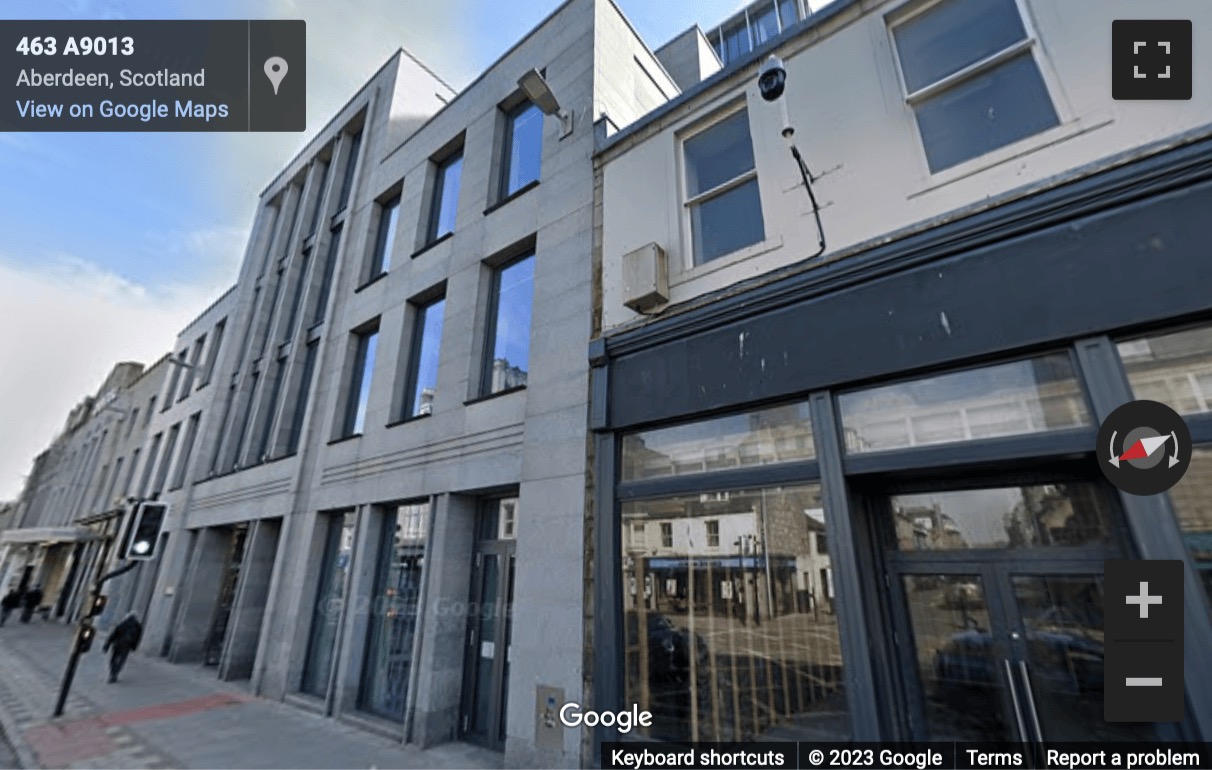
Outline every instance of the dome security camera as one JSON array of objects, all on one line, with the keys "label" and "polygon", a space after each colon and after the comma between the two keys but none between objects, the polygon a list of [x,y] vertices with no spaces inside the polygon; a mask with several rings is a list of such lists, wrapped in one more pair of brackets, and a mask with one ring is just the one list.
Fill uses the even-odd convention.
[{"label": "dome security camera", "polygon": [[761,95],[766,101],[771,102],[778,100],[784,92],[787,74],[784,65],[778,57],[771,55],[760,67],[758,75],[758,84]]}]

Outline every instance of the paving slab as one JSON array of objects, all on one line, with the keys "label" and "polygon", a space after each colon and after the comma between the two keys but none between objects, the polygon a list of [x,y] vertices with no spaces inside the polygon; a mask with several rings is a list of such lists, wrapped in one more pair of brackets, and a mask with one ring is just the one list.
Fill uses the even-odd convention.
[{"label": "paving slab", "polygon": [[137,653],[130,658],[118,683],[107,683],[106,657],[97,643],[81,660],[63,716],[52,720],[51,716],[70,649],[73,628],[62,624],[35,621],[29,624],[10,623],[0,628],[0,768],[125,768],[147,770],[162,768],[376,768],[501,768],[503,755],[459,742],[422,750],[283,703],[254,696],[243,683],[219,682],[214,668],[169,662]]}]

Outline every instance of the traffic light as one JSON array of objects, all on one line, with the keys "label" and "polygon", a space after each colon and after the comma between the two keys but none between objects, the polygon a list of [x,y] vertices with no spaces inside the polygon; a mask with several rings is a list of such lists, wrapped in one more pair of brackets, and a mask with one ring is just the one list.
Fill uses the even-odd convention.
[{"label": "traffic light", "polygon": [[89,621],[85,621],[80,628],[77,640],[77,651],[80,653],[87,653],[91,648],[96,635],[96,630]]},{"label": "traffic light", "polygon": [[167,503],[158,502],[143,502],[138,507],[131,528],[131,534],[126,552],[123,556],[128,559],[150,560],[156,556],[161,531],[168,509]]},{"label": "traffic light", "polygon": [[97,594],[92,597],[92,602],[86,617],[94,617],[100,615],[105,609],[107,602],[107,596],[102,594]]}]

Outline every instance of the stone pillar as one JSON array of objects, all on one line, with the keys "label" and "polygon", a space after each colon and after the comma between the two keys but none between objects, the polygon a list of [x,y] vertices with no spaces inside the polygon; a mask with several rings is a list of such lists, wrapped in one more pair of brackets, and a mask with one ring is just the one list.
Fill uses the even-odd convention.
[{"label": "stone pillar", "polygon": [[238,595],[229,620],[226,647],[219,669],[219,677],[224,680],[247,679],[251,677],[261,633],[273,567],[278,551],[281,519],[265,519],[253,523],[241,570]]},{"label": "stone pillar", "polygon": [[468,603],[477,502],[475,498],[446,494],[438,497],[426,562],[428,587],[425,606],[420,609],[423,622],[421,650],[416,664],[419,668],[411,741],[424,748],[454,740],[458,734],[467,628],[467,612],[452,612],[452,608],[466,608]]},{"label": "stone pillar", "polygon": [[207,528],[199,531],[192,562],[188,569],[187,576],[181,588],[181,608],[174,632],[169,659],[173,662],[201,662],[224,572],[225,562],[230,546],[232,534],[229,528]]}]

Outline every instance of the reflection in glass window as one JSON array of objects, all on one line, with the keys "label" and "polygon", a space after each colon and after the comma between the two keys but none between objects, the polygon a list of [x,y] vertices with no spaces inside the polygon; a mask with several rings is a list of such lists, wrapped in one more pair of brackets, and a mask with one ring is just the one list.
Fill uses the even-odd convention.
[{"label": "reflection in glass window", "polygon": [[348,436],[363,433],[376,352],[378,329],[355,335],[356,347],[351,381],[346,395],[347,401],[345,422],[343,427],[342,436]]},{"label": "reflection in glass window", "polygon": [[502,171],[501,198],[507,197],[540,178],[542,143],[543,115],[534,103],[525,102],[507,115]]},{"label": "reflection in glass window", "polygon": [[1212,603],[1212,447],[1196,447],[1192,454],[1191,467],[1181,480],[1169,493],[1183,538],[1203,586]]},{"label": "reflection in glass window", "polygon": [[[1059,120],[1033,52],[1027,45],[1029,39],[1015,0],[944,0],[892,28],[908,100],[915,113],[930,171],[934,173],[1057,125]],[[973,75],[967,78],[951,78],[966,70]],[[1016,56],[1007,56],[1017,50],[1022,52]]]},{"label": "reflection in glass window", "polygon": [[490,355],[486,357],[482,394],[487,395],[523,386],[527,381],[533,296],[534,258],[532,254],[497,270],[494,277],[493,298],[494,311],[489,332],[488,348]]},{"label": "reflection in glass window", "polygon": [[437,165],[428,239],[432,241],[454,231],[461,179],[463,155],[461,150]]},{"label": "reflection in glass window", "polygon": [[1073,366],[1067,354],[1054,354],[1045,357],[955,372],[843,394],[838,401],[849,454],[1026,434],[1090,425],[1090,420]]},{"label": "reflection in glass window", "polygon": [[410,370],[409,378],[410,392],[406,417],[432,414],[438,369],[444,310],[444,299],[439,299],[418,309],[415,322],[414,334],[409,364]]},{"label": "reflection in glass window", "polygon": [[1155,401],[1166,404],[1182,415],[1212,411],[1212,327],[1202,327],[1185,331],[1127,341],[1119,344],[1118,349],[1136,398]]},{"label": "reflection in glass window", "polygon": [[740,110],[685,140],[683,146],[694,264],[702,264],[764,240],[765,232],[747,110]]},{"label": "reflection in glass window", "polygon": [[325,542],[319,581],[301,687],[302,691],[320,697],[326,697],[332,665],[335,640],[344,602],[347,577],[353,549],[356,516],[351,513],[322,516],[321,521],[325,529]]},{"label": "reflection in glass window", "polygon": [[813,459],[815,454],[808,402],[801,402],[756,411],[641,432],[624,436],[622,444],[622,480],[636,480]]},{"label": "reflection in glass window", "polygon": [[375,249],[372,261],[372,278],[388,271],[391,259],[391,254],[398,222],[400,203],[400,198],[398,195],[381,204],[379,220],[376,236]]},{"label": "reflection in glass window", "polygon": [[[830,555],[817,549],[813,535],[826,529],[819,484],[731,492],[726,498],[694,495],[623,503],[621,524],[624,627],[625,701],[653,713],[653,726],[639,730],[644,739],[738,741],[778,735],[787,740],[825,734],[842,739],[850,733]],[[641,522],[669,532],[669,537],[637,539]],[[720,546],[709,545],[713,528]]]},{"label": "reflection in glass window", "polygon": [[364,668],[360,705],[365,711],[398,721],[404,716],[414,643],[424,556],[425,523],[429,505],[422,503],[398,506],[385,520],[374,593],[370,606],[371,614],[368,631],[366,663]]},{"label": "reflection in glass window", "polygon": [[899,551],[944,551],[989,548],[1022,548],[1048,546],[1073,546],[1107,541],[1111,535],[1105,503],[1092,484],[1058,484],[899,495],[891,499],[891,535]]}]

